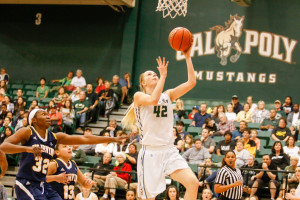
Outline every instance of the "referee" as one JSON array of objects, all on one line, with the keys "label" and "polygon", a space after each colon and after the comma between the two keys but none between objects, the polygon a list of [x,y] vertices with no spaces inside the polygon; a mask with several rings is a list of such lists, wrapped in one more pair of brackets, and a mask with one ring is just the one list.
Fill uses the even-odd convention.
[{"label": "referee", "polygon": [[218,200],[240,200],[242,199],[243,191],[245,191],[249,192],[249,188],[248,187],[243,189],[243,177],[240,170],[235,168],[236,154],[231,150],[225,154],[225,156],[222,161],[222,167],[219,171],[216,177],[214,189],[216,193],[221,193],[218,198]]}]

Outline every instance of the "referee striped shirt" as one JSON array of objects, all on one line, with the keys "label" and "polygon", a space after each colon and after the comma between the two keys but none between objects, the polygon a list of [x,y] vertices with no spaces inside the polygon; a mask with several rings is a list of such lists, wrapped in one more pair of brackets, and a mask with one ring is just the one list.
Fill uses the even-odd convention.
[{"label": "referee striped shirt", "polygon": [[[237,169],[232,169],[226,165],[222,168],[221,168],[217,175],[215,180],[215,184],[228,185],[240,180],[243,182],[243,177],[240,170],[236,168]],[[221,194],[227,198],[232,199],[236,199],[234,200],[241,199],[242,197],[243,191],[242,186],[237,186],[239,187],[233,187],[226,191],[221,193]]]}]

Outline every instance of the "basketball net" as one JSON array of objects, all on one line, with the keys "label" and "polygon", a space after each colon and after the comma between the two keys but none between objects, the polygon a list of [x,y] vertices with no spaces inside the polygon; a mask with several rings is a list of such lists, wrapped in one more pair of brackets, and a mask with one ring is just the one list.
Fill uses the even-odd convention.
[{"label": "basketball net", "polygon": [[160,11],[163,12],[163,18],[165,18],[168,16],[172,17],[170,18],[174,18],[178,15],[179,16],[183,15],[185,18],[187,11],[187,1],[189,0],[158,0],[158,5],[156,11]]}]

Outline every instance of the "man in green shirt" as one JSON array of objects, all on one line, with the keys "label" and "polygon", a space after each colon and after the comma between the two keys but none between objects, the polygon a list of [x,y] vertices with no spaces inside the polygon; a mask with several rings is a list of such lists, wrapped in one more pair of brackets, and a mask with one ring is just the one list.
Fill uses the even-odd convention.
[{"label": "man in green shirt", "polygon": [[281,109],[281,104],[280,100],[276,100],[274,103],[274,105],[276,113],[276,117],[274,117],[278,120],[282,117],[286,117],[286,113],[282,110]]},{"label": "man in green shirt", "polygon": [[270,130],[270,131],[274,129],[277,125],[278,127],[278,124],[279,120],[275,118],[276,116],[276,112],[273,108],[271,111],[270,109],[270,118],[268,118],[264,119],[260,126],[260,129],[263,130]]},{"label": "man in green shirt", "polygon": [[79,119],[79,125],[82,130],[84,130],[86,119],[86,115],[90,104],[88,100],[86,100],[86,95],[84,91],[81,91],[79,95],[79,100],[73,102],[73,106],[75,111],[76,117],[76,119]]}]

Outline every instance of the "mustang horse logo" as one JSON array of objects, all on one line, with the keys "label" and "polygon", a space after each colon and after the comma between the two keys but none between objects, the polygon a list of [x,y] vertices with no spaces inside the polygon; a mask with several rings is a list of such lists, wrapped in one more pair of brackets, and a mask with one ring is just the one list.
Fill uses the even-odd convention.
[{"label": "mustang horse logo", "polygon": [[226,22],[225,23],[225,27],[221,26],[222,25],[217,25],[209,29],[211,30],[215,30],[217,35],[216,34],[215,41],[215,48],[217,52],[217,56],[222,59],[221,60],[220,64],[224,66],[227,64],[227,58],[231,53],[231,49],[235,49],[236,50],[236,54],[231,56],[230,59],[231,62],[234,63],[238,60],[241,54],[242,50],[240,43],[238,41],[242,34],[242,31],[244,16],[240,17],[236,14],[235,16],[230,15],[230,19]]}]

